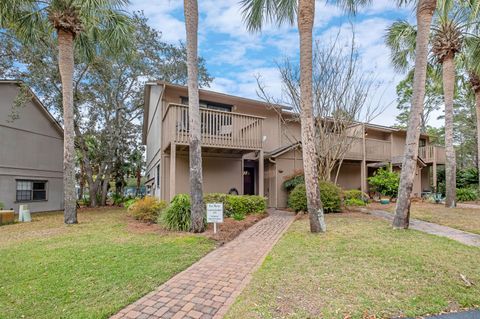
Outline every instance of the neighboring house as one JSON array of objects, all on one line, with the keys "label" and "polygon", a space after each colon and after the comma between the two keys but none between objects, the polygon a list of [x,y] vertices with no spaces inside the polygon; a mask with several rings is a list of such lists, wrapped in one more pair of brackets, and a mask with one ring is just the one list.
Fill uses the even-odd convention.
[{"label": "neighboring house", "polygon": [[[22,82],[10,80],[0,80],[0,201],[4,203],[6,209],[12,208],[18,212],[19,204],[27,204],[31,212],[59,210],[63,209],[63,131],[61,127],[33,93],[27,89],[32,98],[27,100],[22,107],[14,107],[14,102],[21,91]],[[18,119],[12,120],[12,112],[18,113]]]},{"label": "neighboring house", "polygon": [[[285,178],[302,168],[302,160],[300,128],[298,121],[285,121],[281,119],[292,117],[292,113],[284,109],[275,109],[263,102],[200,89],[203,172],[204,193],[216,192],[227,193],[236,191],[240,194],[258,194],[267,196],[269,207],[285,207],[287,203],[287,194],[282,185]],[[162,82],[146,83],[145,94],[145,107],[143,133],[143,142],[147,147],[147,186],[151,195],[167,200],[171,200],[176,193],[189,193],[188,126],[188,95],[186,87]],[[357,189],[368,192],[367,178],[379,167],[391,164],[397,171],[401,165],[405,141],[406,131],[377,125],[357,123],[352,126],[351,146],[343,162],[337,182],[343,189]],[[432,173],[438,164],[444,164],[445,156],[443,148],[431,145],[427,135],[421,135],[418,165],[413,192],[414,196],[420,196],[423,191],[429,191],[436,182]]]}]

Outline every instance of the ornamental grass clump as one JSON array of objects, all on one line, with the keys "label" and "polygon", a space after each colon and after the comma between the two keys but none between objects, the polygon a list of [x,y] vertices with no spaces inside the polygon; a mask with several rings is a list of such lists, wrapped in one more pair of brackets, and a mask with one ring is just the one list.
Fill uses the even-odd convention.
[{"label": "ornamental grass clump", "polygon": [[[173,199],[168,207],[164,211],[160,216],[159,220],[161,224],[170,230],[181,231],[189,231],[191,226],[191,213],[190,196],[187,194],[177,194]],[[203,221],[206,222],[206,220]]]}]

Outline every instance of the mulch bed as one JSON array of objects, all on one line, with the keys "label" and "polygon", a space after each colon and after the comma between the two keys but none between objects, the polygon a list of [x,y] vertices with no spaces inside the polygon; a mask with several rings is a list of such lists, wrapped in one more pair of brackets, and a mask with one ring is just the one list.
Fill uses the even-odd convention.
[{"label": "mulch bed", "polygon": [[250,227],[264,218],[268,216],[268,213],[261,214],[257,214],[247,215],[245,219],[241,221],[237,221],[232,218],[225,218],[223,224],[217,224],[217,234],[213,234],[213,224],[207,224],[207,230],[201,235],[203,235],[218,242],[219,245],[223,245],[223,244],[232,240],[236,237],[242,232]]},{"label": "mulch bed", "polygon": [[[207,230],[198,236],[203,236],[216,241],[219,247],[220,246],[232,240],[242,232],[269,215],[265,211],[265,213],[248,215],[243,221],[237,221],[232,218],[225,218],[223,223],[217,225],[217,234],[213,234],[213,224],[207,224]],[[134,219],[131,217],[127,217],[127,231],[135,233],[154,233],[162,235],[183,235],[188,233],[180,232],[170,231],[157,224],[153,224],[143,223]]]}]

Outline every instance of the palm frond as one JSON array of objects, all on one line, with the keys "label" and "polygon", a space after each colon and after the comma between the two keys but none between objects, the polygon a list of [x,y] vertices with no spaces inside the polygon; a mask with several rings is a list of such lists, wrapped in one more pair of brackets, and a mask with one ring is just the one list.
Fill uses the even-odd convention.
[{"label": "palm frond", "polygon": [[246,24],[248,30],[252,32],[257,32],[261,30],[265,22],[276,23],[274,24],[280,25],[284,23],[294,24],[297,13],[297,0],[241,0],[240,3],[242,10],[243,19]]},{"label": "palm frond", "polygon": [[391,60],[394,67],[400,71],[405,71],[415,58],[416,35],[417,31],[416,27],[410,24],[406,21],[397,21],[390,26],[387,30],[385,41],[391,52]]}]

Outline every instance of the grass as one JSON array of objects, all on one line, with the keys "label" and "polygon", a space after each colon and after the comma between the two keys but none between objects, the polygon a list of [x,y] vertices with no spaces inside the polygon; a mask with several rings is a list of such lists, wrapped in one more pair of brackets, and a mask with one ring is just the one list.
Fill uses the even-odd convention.
[{"label": "grass", "polygon": [[[417,219],[434,223],[447,226],[472,233],[480,234],[480,209],[464,208],[447,208],[441,204],[419,203],[412,203],[411,210],[411,217]],[[374,207],[391,212],[394,212],[394,206],[391,204],[385,207],[379,206]]]},{"label": "grass", "polygon": [[107,318],[128,304],[136,300],[190,265],[214,248],[214,242],[203,237],[181,234],[162,234],[137,230],[133,231],[128,226],[129,220],[124,209],[86,211],[79,214],[80,225],[64,226],[62,213],[35,214],[33,223],[24,223],[0,227],[0,318]]},{"label": "grass", "polygon": [[[463,245],[451,240],[414,231],[394,231],[386,221],[359,214],[327,215],[328,232],[318,235],[309,233],[308,220],[296,221],[272,250],[259,270],[255,273],[251,282],[236,301],[225,318],[348,318],[416,316],[480,305],[480,269],[477,264],[480,259],[480,249]],[[461,280],[460,273],[477,285],[469,287]]]}]

